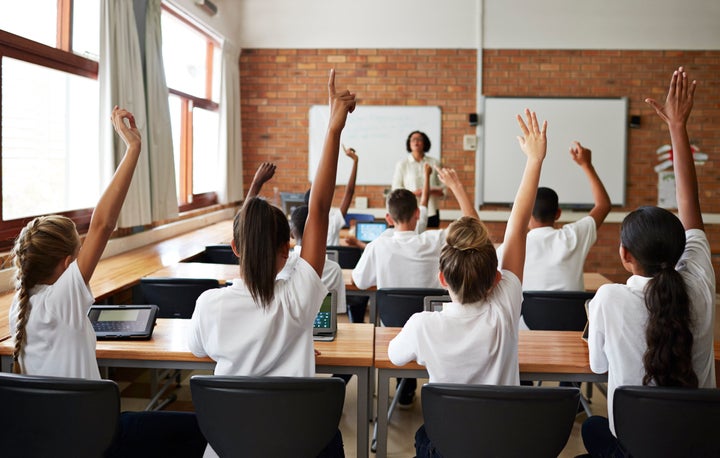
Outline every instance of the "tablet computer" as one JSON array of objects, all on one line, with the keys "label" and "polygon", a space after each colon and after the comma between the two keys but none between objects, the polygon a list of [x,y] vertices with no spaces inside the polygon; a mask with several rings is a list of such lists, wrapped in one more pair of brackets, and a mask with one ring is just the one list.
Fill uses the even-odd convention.
[{"label": "tablet computer", "polygon": [[158,305],[96,305],[89,308],[88,315],[96,334],[98,340],[109,339],[150,339],[155,324],[158,311]]},{"label": "tablet computer", "polygon": [[384,222],[357,222],[355,229],[355,235],[357,239],[363,242],[370,242],[374,240],[384,232],[387,228],[387,224]]},{"label": "tablet computer", "polygon": [[319,341],[331,341],[335,339],[337,328],[337,291],[333,290],[330,290],[324,299],[314,321],[313,332],[313,339]]}]

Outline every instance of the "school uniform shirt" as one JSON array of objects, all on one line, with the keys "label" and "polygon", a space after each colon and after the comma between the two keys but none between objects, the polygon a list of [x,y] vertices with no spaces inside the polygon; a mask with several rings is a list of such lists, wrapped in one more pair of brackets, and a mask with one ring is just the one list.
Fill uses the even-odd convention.
[{"label": "school uniform shirt", "polygon": [[232,286],[208,290],[199,297],[190,324],[188,343],[191,352],[198,357],[208,356],[217,362],[215,375],[276,376],[289,376],[306,377],[315,375],[315,363],[312,333],[314,320],[327,290],[314,270],[304,259],[299,258],[287,279],[276,279],[273,299],[265,308],[255,303],[242,279],[233,280]]},{"label": "school uniform shirt", "polygon": [[[326,258],[321,279],[328,290],[335,290],[337,293],[337,313],[346,313],[347,309],[346,298],[346,289],[344,280],[342,270],[339,264]],[[295,264],[300,257],[301,245],[295,245],[284,267],[279,274],[277,278],[287,278],[294,268]]]},{"label": "school uniform shirt", "polygon": [[326,246],[336,246],[340,245],[340,232],[342,228],[346,225],[345,219],[340,209],[334,207],[330,209],[328,226],[327,239]]},{"label": "school uniform shirt", "polygon": [[[642,385],[642,379],[645,373],[642,359],[647,347],[645,338],[648,315],[644,298],[644,289],[651,278],[634,275],[629,278],[626,284],[614,284],[601,286],[589,305],[589,330],[588,341],[590,365],[594,373],[608,373],[607,401],[610,427],[614,435],[613,398],[615,388],[622,385]],[[686,232],[686,249],[676,267],[685,282],[690,301],[693,338],[693,367],[699,380],[699,387],[711,388],[715,386],[713,339],[713,330],[715,307],[715,277],[711,261],[709,244],[703,231],[695,229]]]},{"label": "school uniform shirt", "polygon": [[356,286],[360,289],[366,289],[373,286],[378,288],[403,287],[443,288],[438,279],[440,251],[445,241],[445,230],[431,230],[418,234],[414,231],[393,231],[382,235],[373,241],[367,244],[356,266],[352,272],[352,277]]},{"label": "school uniform shirt", "polygon": [[[593,218],[588,215],[575,222],[567,224],[558,229],[551,227],[536,228],[529,231],[526,240],[526,255],[523,276],[523,290],[580,291],[585,291],[583,274],[585,261],[589,251],[597,239],[597,231],[596,224]],[[497,250],[499,262],[503,254],[502,244]]]},{"label": "school uniform shirt", "polygon": [[[100,376],[96,358],[96,335],[87,316],[89,308],[94,302],[94,298],[83,278],[76,261],[73,261],[53,285],[40,284],[31,289],[29,299],[31,308],[26,326],[26,340],[20,360],[25,374],[36,375],[80,378],[99,380]],[[17,326],[18,302],[16,295],[12,303],[9,314],[10,328],[14,339]]]},{"label": "school uniform shirt", "polygon": [[[424,185],[424,163],[430,164],[433,169],[430,179],[430,187],[442,187],[443,185],[439,180],[435,168],[440,166],[440,161],[436,158],[425,155],[421,161],[417,162],[409,152],[406,158],[397,163],[394,172],[392,186],[392,190],[396,189],[403,188],[413,192],[417,190],[422,190]],[[435,195],[430,195],[428,202],[428,214],[433,217],[438,211],[439,198]]]},{"label": "school uniform shirt", "polygon": [[469,304],[445,303],[442,312],[424,312],[413,314],[399,334],[389,343],[388,356],[395,365],[401,366],[414,360],[427,368],[430,383],[451,383],[509,385],[519,385],[518,344],[518,323],[522,301],[522,291],[519,279],[511,271],[502,271],[502,278],[485,301]]}]

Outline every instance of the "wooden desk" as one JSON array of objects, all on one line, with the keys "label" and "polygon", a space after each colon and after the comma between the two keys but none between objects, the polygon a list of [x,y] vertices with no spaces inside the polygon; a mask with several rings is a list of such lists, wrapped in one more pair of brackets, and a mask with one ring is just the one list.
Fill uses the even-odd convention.
[{"label": "wooden desk", "polygon": [[239,265],[220,264],[193,262],[180,262],[175,264],[164,267],[147,275],[147,277],[162,278],[188,278],[217,279],[222,284],[229,280],[239,277]]},{"label": "wooden desk", "polygon": [[596,292],[600,286],[606,284],[614,283],[601,274],[596,272],[583,272],[584,280],[585,290],[589,292]]},{"label": "wooden desk", "polygon": [[[607,382],[607,374],[596,374],[590,371],[587,345],[581,338],[581,332],[558,331],[520,331],[519,344],[519,367],[522,380],[536,380],[600,382]],[[375,331],[375,366],[378,371],[377,436],[377,457],[384,458],[387,452],[387,432],[388,426],[387,417],[390,379],[394,377],[407,377],[428,378],[425,367],[413,362],[401,367],[393,365],[387,355],[388,344],[402,328],[387,328],[377,327]]]},{"label": "wooden desk", "polygon": [[[357,457],[368,457],[369,424],[371,417],[370,376],[374,359],[374,327],[370,324],[359,324],[339,323],[337,339],[331,342],[315,342],[315,347],[321,354],[316,357],[316,373],[355,374],[358,379],[357,412]],[[158,319],[152,338],[146,341],[97,341],[96,353],[99,366],[186,369],[214,369],[216,363],[209,358],[197,358],[188,349],[186,336],[190,320],[176,319]],[[0,343],[0,354],[2,371],[9,372],[11,368],[13,346],[11,338]]]}]

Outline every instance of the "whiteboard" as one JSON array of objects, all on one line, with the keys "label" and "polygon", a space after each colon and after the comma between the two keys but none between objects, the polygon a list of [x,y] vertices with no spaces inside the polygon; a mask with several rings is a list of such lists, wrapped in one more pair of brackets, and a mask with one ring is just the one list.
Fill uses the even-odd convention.
[{"label": "whiteboard", "polygon": [[476,201],[484,203],[513,203],[525,164],[525,156],[519,146],[517,138],[521,133],[515,115],[524,113],[525,107],[537,112],[538,122],[548,121],[548,148],[540,179],[540,186],[550,187],[558,193],[560,204],[569,207],[587,207],[593,204],[591,189],[583,170],[570,158],[569,149],[575,139],[592,151],[592,162],[609,195],[613,205],[624,205],[626,184],[627,122],[628,98],[504,98],[486,97],[484,105],[484,121],[482,149],[478,163],[482,168],[482,185],[478,187],[482,193]]},{"label": "whiteboard", "polygon": [[[431,148],[427,155],[441,159],[441,109],[436,106],[372,106],[358,105],[355,111],[349,115],[340,140],[345,146],[354,148],[359,156],[356,184],[361,185],[391,185],[396,163],[407,157],[406,140],[411,131],[419,130],[427,134],[431,142]],[[312,183],[322,153],[322,149],[329,119],[329,107],[325,105],[315,105],[309,109],[309,145],[308,178]],[[344,184],[348,181],[353,163],[341,151],[338,165],[337,184]]]}]

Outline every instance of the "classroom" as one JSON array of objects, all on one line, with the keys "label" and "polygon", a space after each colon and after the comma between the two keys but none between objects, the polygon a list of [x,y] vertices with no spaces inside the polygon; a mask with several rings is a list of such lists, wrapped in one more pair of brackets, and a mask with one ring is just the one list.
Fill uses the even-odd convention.
[{"label": "classroom", "polygon": [[[644,99],[664,100],[669,74],[682,65],[698,84],[687,132],[694,151],[700,203],[716,281],[720,276],[720,181],[715,156],[720,139],[720,4],[715,0],[695,0],[681,4],[670,0],[585,3],[484,0],[320,1],[258,0],[47,0],[37,7],[37,24],[20,25],[27,13],[10,4],[0,7],[1,166],[0,247],[0,352],[3,372],[9,372],[12,340],[7,319],[16,279],[10,251],[22,227],[34,216],[59,212],[75,220],[81,235],[88,229],[93,207],[122,156],[122,145],[108,121],[113,99],[134,113],[143,137],[143,152],[116,227],[89,284],[98,304],[132,304],[140,279],[159,273],[169,276],[191,276],[182,261],[197,261],[207,245],[228,244],[232,238],[231,221],[247,195],[259,165],[272,161],[278,169],[260,196],[282,207],[281,195],[305,193],[314,177],[328,119],[314,124],[314,114],[328,106],[327,75],[334,68],[337,87],[357,94],[357,111],[348,115],[343,143],[358,150],[358,178],[349,212],[371,214],[378,222],[386,218],[385,197],[391,186],[391,167],[405,156],[406,131],[394,138],[383,137],[397,118],[416,113],[432,116],[433,148],[427,153],[455,171],[495,244],[502,243],[513,199],[486,200],[488,179],[516,183],[488,167],[492,135],[485,129],[494,119],[493,102],[518,100],[555,104],[574,99],[583,100],[587,109],[571,116],[586,138],[576,138],[548,117],[548,139],[559,132],[591,149],[602,180],[613,185],[612,206],[583,267],[608,282],[625,283],[629,276],[618,257],[620,226],[626,215],[639,206],[656,205],[668,194],[667,174],[655,169],[671,141],[668,128]],[[346,355],[332,344],[316,342],[318,374],[352,374],[342,424],[347,456],[371,456],[376,447],[357,438],[373,436],[373,409],[384,412],[375,400],[393,394],[395,369],[377,343],[388,336],[365,324],[352,329],[352,339],[371,341],[364,355],[342,362]],[[162,36],[143,35],[153,24],[137,24],[138,38],[123,36],[125,24],[113,24],[114,40],[140,41],[143,51],[106,59],[98,15],[131,13],[133,7],[162,22]],[[378,456],[406,456],[414,452],[412,436],[422,421],[422,409],[416,404],[411,412],[398,411],[389,423],[381,420]],[[142,368],[212,370],[214,361],[195,357],[173,338],[186,327],[161,325],[154,336],[165,353]],[[389,116],[369,121],[381,133],[374,138],[352,137],[353,115],[361,122],[364,106]],[[114,346],[98,343],[97,359],[109,366],[133,368],[142,357],[121,355]],[[578,221],[590,207],[570,192],[559,196],[563,209],[559,224]],[[601,99],[622,102],[617,127],[593,121]],[[450,195],[438,201],[442,229],[462,215],[457,200]],[[350,166],[341,151],[332,207],[341,206]],[[567,449],[560,456],[584,454],[577,420]],[[548,375],[520,354],[520,374]],[[546,154],[567,157],[568,170],[574,168],[564,143]],[[617,140],[624,151],[602,151],[605,140]],[[211,274],[222,281],[237,277],[216,266]],[[715,351],[720,353],[719,319],[715,313]],[[499,154],[523,158],[513,135],[513,149]],[[587,364],[580,381],[606,381],[594,377]],[[131,85],[152,70],[158,79]],[[521,337],[521,353],[538,343]],[[427,380],[425,369],[411,364],[411,372]],[[342,315],[339,333],[353,328]],[[131,73],[114,72],[130,61]],[[387,359],[378,365],[378,351]],[[183,396],[190,396],[185,379]]]}]

